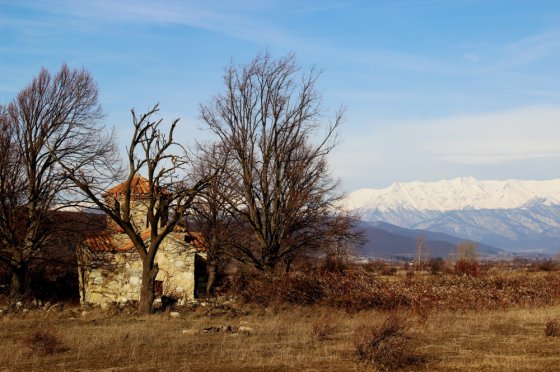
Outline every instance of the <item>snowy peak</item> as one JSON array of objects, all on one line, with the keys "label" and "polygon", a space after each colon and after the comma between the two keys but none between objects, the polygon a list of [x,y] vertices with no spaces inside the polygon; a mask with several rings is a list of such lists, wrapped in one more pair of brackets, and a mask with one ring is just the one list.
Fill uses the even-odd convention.
[{"label": "snowy peak", "polygon": [[510,251],[523,251],[556,253],[560,251],[560,179],[545,181],[510,180],[502,181],[479,181],[472,177],[432,182],[395,183],[385,189],[361,189],[350,194],[343,200],[343,207],[354,212],[364,221],[381,221],[406,228],[437,232],[482,243]]},{"label": "snowy peak", "polygon": [[560,205],[560,179],[544,181],[517,180],[495,181],[479,181],[472,177],[466,177],[432,182],[395,183],[384,189],[361,189],[351,193],[345,198],[343,204],[347,209],[360,211],[373,210],[385,211],[392,210],[439,211],[493,209],[512,209],[535,205]]}]

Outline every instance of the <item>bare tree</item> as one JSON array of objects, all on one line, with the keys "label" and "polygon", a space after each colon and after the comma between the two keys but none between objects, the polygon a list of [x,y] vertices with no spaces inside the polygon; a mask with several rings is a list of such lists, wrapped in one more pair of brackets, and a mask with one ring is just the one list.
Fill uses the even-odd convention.
[{"label": "bare tree", "polygon": [[423,234],[421,234],[417,236],[416,241],[416,252],[417,270],[422,270],[426,258],[425,256],[426,254],[425,237]]},{"label": "bare tree", "polygon": [[457,261],[477,262],[478,258],[477,247],[477,243],[470,241],[462,241],[457,244],[456,249]]},{"label": "bare tree", "polygon": [[65,65],[53,76],[45,69],[1,111],[2,155],[0,162],[0,203],[2,207],[0,222],[0,258],[9,264],[12,273],[11,294],[22,293],[25,288],[29,262],[48,243],[57,227],[47,228],[43,221],[54,220],[53,214],[69,201],[72,186],[57,164],[57,160],[75,164],[75,169],[83,169],[94,158],[110,150],[112,143],[110,137],[99,137],[99,122],[103,115],[99,104],[97,87],[90,74],[84,70],[71,70]]},{"label": "bare tree", "polygon": [[[190,182],[188,171],[190,161],[185,149],[174,141],[173,133],[180,119],[173,120],[167,135],[161,129],[162,120],[154,118],[159,111],[158,104],[146,113],[139,116],[132,110],[133,127],[134,131],[128,148],[127,167],[127,176],[122,188],[105,198],[100,198],[100,191],[88,175],[64,165],[68,175],[82,191],[93,202],[113,220],[131,240],[143,263],[142,282],[138,312],[143,315],[151,312],[154,299],[154,285],[159,269],[155,259],[162,241],[184,218],[186,212],[191,206],[195,198],[209,182],[206,177]],[[146,225],[142,226],[135,222],[132,205],[135,198],[134,185],[138,180],[141,173],[146,175],[147,188],[142,196],[145,205]],[[149,230],[149,239],[143,239],[142,233]]]},{"label": "bare tree", "polygon": [[198,231],[204,243],[206,250],[207,258],[206,262],[208,275],[206,293],[210,294],[216,281],[217,276],[227,263],[231,252],[230,246],[235,242],[237,224],[226,201],[232,196],[232,190],[228,188],[224,178],[227,160],[227,153],[223,147],[218,144],[214,144],[205,148],[203,157],[197,162],[195,173],[197,178],[209,179],[206,189],[194,200],[188,218],[188,223],[194,230]]},{"label": "bare tree", "polygon": [[329,175],[326,158],[334,146],[337,129],[342,119],[342,111],[336,113],[333,120],[326,126],[324,136],[318,133],[322,119],[321,98],[315,89],[315,84],[318,74],[313,70],[303,75],[299,74],[293,54],[277,60],[268,54],[260,55],[249,63],[238,67],[230,66],[226,71],[224,78],[226,93],[215,96],[209,104],[201,105],[201,118],[219,138],[230,157],[223,176],[228,189],[235,191],[225,198],[229,208],[249,226],[254,238],[252,244],[235,244],[236,259],[253,265],[259,269],[272,269],[285,259],[292,257],[305,250],[319,248],[331,243],[341,236],[350,236],[349,230],[339,228],[350,224],[341,223],[342,216],[336,211],[335,205],[342,195],[336,192],[336,184]]}]

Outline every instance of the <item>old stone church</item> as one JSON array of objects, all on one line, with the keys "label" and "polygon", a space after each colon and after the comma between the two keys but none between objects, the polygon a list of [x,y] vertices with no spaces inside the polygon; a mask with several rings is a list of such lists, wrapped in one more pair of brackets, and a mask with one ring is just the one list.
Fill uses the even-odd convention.
[{"label": "old stone church", "polygon": [[[122,303],[139,300],[140,296],[142,269],[142,262],[131,241],[108,216],[106,230],[85,240],[78,254],[79,281],[81,302],[103,306],[112,303]],[[156,296],[167,296],[178,300],[180,304],[195,298],[199,290],[204,288],[206,275],[204,246],[198,233],[187,232],[182,228],[177,228],[162,241],[156,257],[159,269],[156,279]],[[140,176],[135,176],[132,181],[131,210],[134,226],[147,226],[146,219],[148,181]],[[103,195],[106,202],[123,199],[124,183],[107,190]],[[150,234],[147,228],[141,235],[145,241],[149,240]]]}]

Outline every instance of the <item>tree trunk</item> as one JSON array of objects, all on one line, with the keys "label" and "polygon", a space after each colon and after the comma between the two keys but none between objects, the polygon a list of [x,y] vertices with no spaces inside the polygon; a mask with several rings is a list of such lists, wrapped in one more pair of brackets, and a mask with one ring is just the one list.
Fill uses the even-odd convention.
[{"label": "tree trunk", "polygon": [[138,315],[144,315],[152,313],[152,307],[155,297],[154,287],[155,283],[155,279],[159,270],[158,265],[151,262],[144,262],[143,267],[142,280],[142,284],[139,304],[138,307]]},{"label": "tree trunk", "polygon": [[206,287],[206,295],[210,295],[216,280],[217,272],[217,265],[215,264],[208,263],[207,267],[208,273],[208,277]]},{"label": "tree trunk", "polygon": [[27,266],[24,264],[20,264],[19,267],[13,269],[11,277],[10,290],[10,296],[24,296],[26,288],[27,270]]},{"label": "tree trunk", "polygon": [[284,270],[285,268],[285,273],[287,273],[291,271],[292,259],[286,259],[285,261],[285,265]]}]

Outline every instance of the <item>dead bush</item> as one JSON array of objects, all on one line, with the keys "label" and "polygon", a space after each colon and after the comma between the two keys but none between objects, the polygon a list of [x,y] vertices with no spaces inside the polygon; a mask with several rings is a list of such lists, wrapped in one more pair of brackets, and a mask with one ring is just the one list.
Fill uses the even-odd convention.
[{"label": "dead bush", "polygon": [[310,274],[302,272],[295,272],[278,274],[259,272],[254,272],[244,273],[233,280],[230,288],[246,302],[251,303],[257,303],[266,306],[284,303],[290,304],[311,305],[318,303],[323,296],[323,290],[321,284],[315,277],[319,274],[315,271]]},{"label": "dead bush", "polygon": [[538,261],[533,264],[533,271],[539,271],[548,272],[557,271],[558,269],[558,263],[552,260],[540,260],[542,261]]},{"label": "dead bush", "polygon": [[35,332],[26,337],[24,341],[27,346],[34,352],[37,352],[45,354],[52,354],[69,350],[64,344],[61,338],[57,333],[53,331],[48,329],[43,329]]},{"label": "dead bush", "polygon": [[418,364],[421,360],[418,356],[416,352],[417,345],[414,339],[409,335],[409,323],[400,317],[390,316],[380,325],[363,325],[356,329],[354,336],[354,343],[357,360],[362,363],[374,366],[379,369],[384,370],[392,370],[401,369],[414,364]]},{"label": "dead bush", "polygon": [[437,275],[438,274],[444,270],[445,262],[443,259],[438,257],[439,258],[433,258],[429,260],[428,265],[430,269],[430,273],[433,275]]},{"label": "dead bush", "polygon": [[530,306],[546,306],[560,303],[560,272],[537,273],[529,277],[523,272],[504,274],[494,274],[474,275],[476,268],[463,270],[464,266],[458,266],[458,272],[465,272],[465,275],[433,275],[428,276],[416,275],[388,278],[357,268],[349,268],[344,273],[324,271],[318,268],[303,272],[275,273],[256,272],[240,275],[232,280],[230,288],[231,295],[247,303],[254,303],[266,306],[283,304],[308,306],[321,305],[342,309],[351,313],[373,309],[389,311],[397,309],[421,309],[426,312],[432,309],[457,311],[472,310],[480,311]]},{"label": "dead bush", "polygon": [[545,335],[548,337],[556,337],[560,336],[560,326],[557,320],[551,320],[545,324]]},{"label": "dead bush", "polygon": [[345,257],[340,255],[334,254],[327,254],[321,268],[323,271],[335,273],[343,273],[347,268],[347,261]]},{"label": "dead bush", "polygon": [[478,262],[477,261],[467,260],[458,260],[455,264],[455,273],[458,275],[464,275],[472,277],[476,277],[479,275],[480,271],[480,267]]},{"label": "dead bush", "polygon": [[387,276],[392,276],[396,275],[397,271],[397,268],[392,266],[390,267],[386,267],[381,270],[380,271],[380,275]]}]

